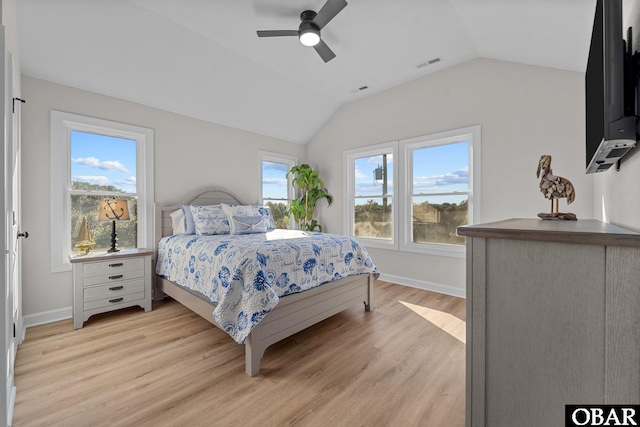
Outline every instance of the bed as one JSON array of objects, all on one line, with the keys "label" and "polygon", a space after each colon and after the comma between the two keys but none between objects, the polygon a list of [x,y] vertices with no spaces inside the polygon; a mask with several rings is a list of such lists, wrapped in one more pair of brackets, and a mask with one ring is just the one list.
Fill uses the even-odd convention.
[{"label": "bed", "polygon": [[[217,304],[212,302],[213,294],[205,295],[191,283],[198,280],[197,273],[204,271],[202,266],[185,266],[184,278],[174,273],[181,270],[171,265],[175,258],[190,257],[184,251],[199,247],[199,255],[191,256],[189,260],[197,262],[198,257],[213,265],[211,256],[230,246],[245,246],[245,240],[233,240],[237,238],[247,239],[245,254],[253,254],[242,260],[244,265],[250,262],[263,262],[270,257],[277,258],[270,252],[261,252],[275,249],[273,240],[286,231],[278,230],[241,236],[203,236],[202,240],[194,236],[174,235],[172,216],[183,206],[247,205],[230,191],[220,187],[212,187],[199,191],[177,204],[155,204],[155,257],[157,274],[155,278],[155,300],[162,299],[166,294],[229,334],[234,340],[245,345],[245,370],[248,375],[255,376],[260,372],[260,362],[267,347],[344,310],[358,304],[364,304],[365,311],[370,311],[374,281],[378,273],[363,247],[356,248],[363,253],[355,252],[357,242],[345,236],[331,235],[317,236],[333,241],[325,244],[335,246],[342,250],[342,239],[349,239],[360,264],[354,273],[349,273],[343,264],[339,273],[332,270],[333,276],[329,279],[318,277],[318,285],[305,290],[302,277],[295,280],[296,286],[274,286],[252,302],[244,301],[244,297],[228,302],[219,299]],[[241,322],[244,312],[229,314],[230,307],[235,309],[242,303],[266,308]],[[295,248],[306,243],[307,237],[292,241],[284,235],[287,247]],[[310,265],[301,264],[302,276],[313,268],[316,275],[318,270],[315,262]],[[208,273],[215,279],[208,278],[200,282],[214,282],[223,275],[218,271]],[[258,251],[248,244],[257,244],[256,240],[269,240]],[[237,316],[239,320],[234,326],[222,319]],[[293,273],[283,273],[275,272],[275,276],[286,277],[294,278]],[[315,252],[326,249],[315,243],[311,245]],[[243,327],[242,333],[236,331],[238,323]],[[212,248],[210,253],[201,248]],[[320,235],[321,233],[296,233]],[[231,254],[224,259],[231,260]]]}]

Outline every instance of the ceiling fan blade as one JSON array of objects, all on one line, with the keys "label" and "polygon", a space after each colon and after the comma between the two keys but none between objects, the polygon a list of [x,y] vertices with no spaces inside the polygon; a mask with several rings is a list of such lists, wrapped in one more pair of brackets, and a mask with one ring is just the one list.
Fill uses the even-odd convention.
[{"label": "ceiling fan blade", "polygon": [[299,32],[298,30],[258,30],[257,33],[258,37],[269,37],[290,36],[298,36]]},{"label": "ceiling fan blade", "polygon": [[328,0],[320,10],[317,14],[313,21],[313,22],[320,30],[339,13],[343,8],[347,6],[347,2],[344,0]]},{"label": "ceiling fan blade", "polygon": [[319,40],[321,41],[316,45],[314,47],[317,53],[318,53],[325,63],[330,61],[331,60],[336,57],[335,53],[331,50],[323,40]]}]

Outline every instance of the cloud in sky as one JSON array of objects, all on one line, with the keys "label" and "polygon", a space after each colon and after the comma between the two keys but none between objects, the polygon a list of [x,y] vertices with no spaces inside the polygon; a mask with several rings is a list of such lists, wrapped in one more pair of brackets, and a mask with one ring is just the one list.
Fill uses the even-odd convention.
[{"label": "cloud in sky", "polygon": [[355,179],[362,179],[367,177],[366,173],[365,175],[356,165],[355,170]]},{"label": "cloud in sky", "polygon": [[92,184],[105,185],[110,185],[110,179],[105,176],[74,176],[73,179],[78,181],[87,182]]},{"label": "cloud in sky", "polygon": [[72,159],[72,162],[99,169],[110,171],[117,171],[125,173],[129,172],[125,166],[118,161],[101,161],[94,157],[87,157],[85,158],[80,158]]},{"label": "cloud in sky", "polygon": [[[383,157],[382,155],[377,155],[375,156],[369,157],[367,160],[367,164],[374,165],[380,165],[381,162]],[[393,153],[387,153],[387,164],[389,165],[393,163]]]},{"label": "cloud in sky", "polygon": [[115,181],[116,184],[121,185],[127,186],[131,186],[135,187],[136,185],[136,178],[135,176],[131,176],[124,180],[121,180]]},{"label": "cloud in sky", "polygon": [[418,192],[425,189],[431,189],[461,184],[469,184],[468,168],[464,168],[441,175],[429,176],[419,176],[414,178],[414,192]]},{"label": "cloud in sky", "polygon": [[266,177],[261,181],[265,184],[281,186],[287,187],[288,183],[286,178],[268,177]]},{"label": "cloud in sky", "polygon": [[[375,184],[372,182],[361,182],[356,185],[355,192],[355,196],[359,196],[382,197],[382,186],[379,184]],[[387,194],[393,194],[393,181],[389,180],[387,184]]]},{"label": "cloud in sky", "polygon": [[438,185],[447,185],[452,184],[467,183],[469,182],[468,175],[468,168],[464,168],[459,170],[442,175],[433,177]]}]

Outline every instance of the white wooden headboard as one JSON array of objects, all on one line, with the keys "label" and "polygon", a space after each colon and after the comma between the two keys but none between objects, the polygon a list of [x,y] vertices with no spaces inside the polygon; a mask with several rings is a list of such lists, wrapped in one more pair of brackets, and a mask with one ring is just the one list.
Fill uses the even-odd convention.
[{"label": "white wooden headboard", "polygon": [[210,187],[194,193],[177,204],[170,204],[172,205],[157,203],[154,204],[155,211],[154,220],[154,253],[157,249],[158,242],[161,238],[172,234],[172,222],[170,214],[181,207],[181,205],[193,204],[200,205],[213,205],[222,203],[233,204],[246,204],[238,198],[235,194],[224,188],[220,187]]}]

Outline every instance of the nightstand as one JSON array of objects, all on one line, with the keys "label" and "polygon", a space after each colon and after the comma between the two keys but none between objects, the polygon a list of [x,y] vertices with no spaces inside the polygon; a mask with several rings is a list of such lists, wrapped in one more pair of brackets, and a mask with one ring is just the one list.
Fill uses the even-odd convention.
[{"label": "nightstand", "polygon": [[140,306],[147,312],[152,310],[152,251],[145,249],[129,249],[113,253],[102,252],[69,257],[73,270],[73,282],[74,298],[73,307],[74,329],[82,328],[85,321],[92,315],[133,306]]}]

